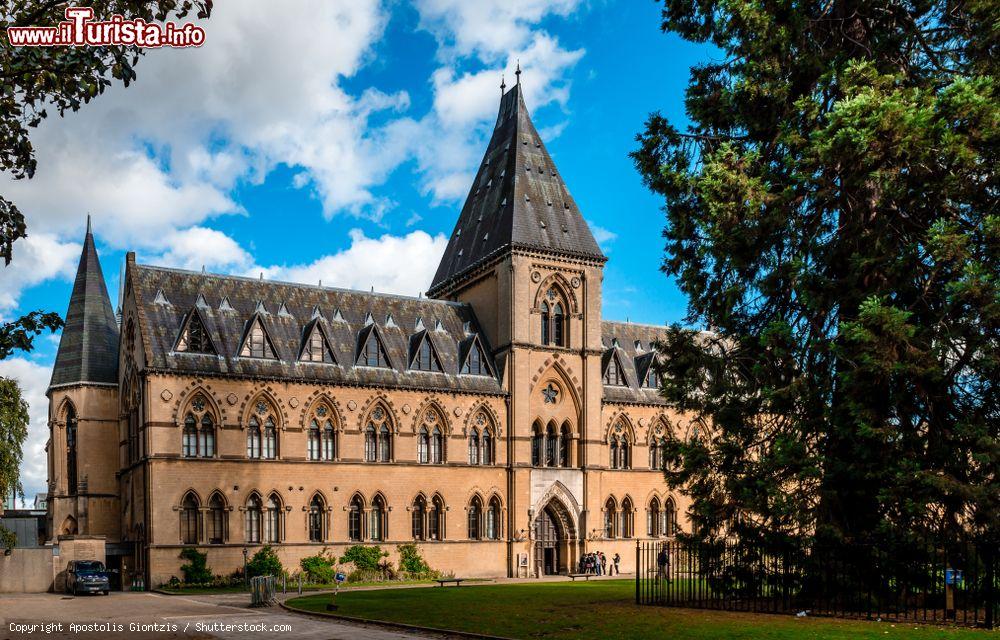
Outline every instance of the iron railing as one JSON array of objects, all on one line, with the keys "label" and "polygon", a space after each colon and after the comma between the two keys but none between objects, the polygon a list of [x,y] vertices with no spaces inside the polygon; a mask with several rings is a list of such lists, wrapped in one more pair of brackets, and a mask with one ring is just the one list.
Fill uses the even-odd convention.
[{"label": "iron railing", "polygon": [[672,540],[638,542],[636,548],[636,603],[641,604],[766,613],[789,613],[910,622],[947,623],[993,628],[1000,614],[1000,563],[996,546],[954,541],[945,544],[924,542],[886,551],[871,545],[843,545],[795,550],[764,550],[761,546],[731,541],[715,543]]}]

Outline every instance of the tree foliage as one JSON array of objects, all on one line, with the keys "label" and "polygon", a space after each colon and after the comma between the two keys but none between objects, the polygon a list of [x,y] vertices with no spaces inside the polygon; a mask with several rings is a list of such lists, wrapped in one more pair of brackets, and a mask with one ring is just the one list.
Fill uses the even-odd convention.
[{"label": "tree foliage", "polygon": [[213,578],[213,574],[207,564],[207,554],[199,551],[193,547],[183,548],[179,555],[180,558],[189,561],[180,567],[184,577],[184,583],[189,584],[208,584],[212,582]]},{"label": "tree foliage", "polygon": [[646,184],[665,199],[666,271],[689,297],[688,322],[712,328],[712,333],[673,329],[663,343],[663,392],[670,402],[712,426],[671,444],[668,482],[691,493],[696,537],[713,540],[733,532],[748,540],[886,541],[931,531],[983,535],[1000,530],[1000,490],[998,484],[1000,417],[1000,220],[997,173],[1000,125],[997,67],[1000,51],[996,5],[987,1],[861,0],[665,0],[661,28],[721,49],[720,60],[693,67],[685,102],[691,124],[683,130],[658,113],[650,116],[633,157]]},{"label": "tree foliage", "polygon": [[265,545],[253,555],[247,563],[247,574],[248,578],[260,576],[280,576],[284,574],[284,568],[274,548],[270,545]]},{"label": "tree foliage", "polygon": [[27,437],[29,420],[28,404],[22,397],[20,389],[15,380],[0,377],[0,498],[15,496],[23,497],[23,491],[19,478],[19,469],[22,458],[22,446]]}]

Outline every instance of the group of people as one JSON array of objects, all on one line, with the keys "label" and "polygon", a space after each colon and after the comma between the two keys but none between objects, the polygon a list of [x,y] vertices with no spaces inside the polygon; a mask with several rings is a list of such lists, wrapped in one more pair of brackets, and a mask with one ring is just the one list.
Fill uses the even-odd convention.
[{"label": "group of people", "polygon": [[607,556],[600,551],[585,554],[580,558],[579,567],[579,573],[584,574],[593,574],[598,576],[605,575],[620,575],[620,555],[616,552],[609,563]]}]

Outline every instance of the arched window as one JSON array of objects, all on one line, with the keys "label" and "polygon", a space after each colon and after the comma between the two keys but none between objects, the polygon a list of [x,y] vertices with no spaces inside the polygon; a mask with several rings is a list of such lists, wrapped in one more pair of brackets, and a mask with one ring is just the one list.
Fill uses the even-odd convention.
[{"label": "arched window", "polygon": [[613,469],[619,469],[619,440],[617,436],[612,436],[610,440],[610,467]]},{"label": "arched window", "polygon": [[470,432],[468,443],[468,461],[470,465],[480,465],[480,435],[478,429],[474,428]]},{"label": "arched window", "polygon": [[650,501],[647,513],[647,535],[651,537],[659,537],[661,534],[661,514],[660,503],[658,499],[655,497]]},{"label": "arched window", "polygon": [[569,425],[564,423],[561,429],[559,444],[559,466],[564,467],[569,467],[569,453],[570,445],[572,440]]},{"label": "arched window", "polygon": [[202,416],[198,444],[200,457],[214,457],[215,449],[215,438],[213,421],[210,415],[206,413]]},{"label": "arched window", "polygon": [[317,494],[312,499],[309,506],[308,519],[308,524],[309,540],[312,542],[323,542],[324,536],[325,505],[321,496]]},{"label": "arched window", "polygon": [[666,437],[661,437],[659,442],[657,464],[657,468],[664,471],[667,467],[667,441]]},{"label": "arched window", "polygon": [[649,447],[649,468],[654,470],[659,468],[659,448],[657,439],[653,438],[650,442]]},{"label": "arched window", "polygon": [[428,540],[441,540],[444,536],[444,522],[446,508],[443,501],[440,496],[434,496],[432,503],[432,509],[428,515]]},{"label": "arched window", "polygon": [[387,509],[383,498],[378,494],[373,500],[369,515],[369,538],[373,541],[385,541],[387,534]]},{"label": "arched window", "polygon": [[253,459],[274,459],[277,455],[277,413],[269,401],[260,396],[253,405],[252,412],[247,421],[247,457]]},{"label": "arched window", "polygon": [[544,436],[541,426],[538,422],[535,422],[532,427],[532,436],[531,447],[532,465],[537,467],[539,466],[543,466],[543,458]]},{"label": "arched window", "polygon": [[199,514],[199,503],[197,498],[192,492],[185,495],[181,508],[181,540],[182,544],[198,544],[199,540],[199,528],[198,524]]},{"label": "arched window", "polygon": [[662,516],[661,534],[665,536],[673,536],[676,532],[676,509],[673,499],[669,498],[665,501]]},{"label": "arched window", "polygon": [[336,453],[336,434],[331,421],[328,420],[324,423],[322,435],[322,448],[323,460],[330,461],[335,459]]},{"label": "arched window", "polygon": [[198,432],[196,420],[192,414],[188,414],[185,419],[182,436],[182,455],[185,457],[197,457],[197,444]]},{"label": "arched window", "polygon": [[552,319],[552,343],[556,346],[565,346],[565,327],[563,309],[561,303],[557,303],[553,306]]},{"label": "arched window", "polygon": [[481,462],[485,465],[491,465],[495,463],[494,442],[490,429],[484,429],[482,436],[482,445]]},{"label": "arched window", "polygon": [[622,538],[632,538],[634,535],[634,508],[630,498],[628,496],[623,500],[620,515],[620,523],[619,530]]},{"label": "arched window", "polygon": [[72,495],[77,493],[78,480],[77,459],[78,421],[74,407],[67,403],[66,416],[66,449],[67,471],[67,485],[68,493]]},{"label": "arched window", "polygon": [[310,423],[308,434],[308,460],[320,460],[322,447],[321,436],[319,425],[314,418]]},{"label": "arched window", "polygon": [[499,540],[500,536],[501,526],[500,522],[501,508],[500,502],[498,497],[494,496],[490,501],[486,515],[486,538],[492,540]]},{"label": "arched window", "polygon": [[632,458],[631,443],[627,434],[622,436],[619,447],[618,455],[619,459],[617,468],[622,469],[631,469],[632,463]]},{"label": "arched window", "polygon": [[248,499],[246,504],[245,541],[248,543],[261,543],[262,516],[262,505],[258,495],[252,494]]},{"label": "arched window", "polygon": [[392,457],[392,433],[389,413],[383,406],[379,405],[374,408],[369,415],[366,430],[366,461],[390,462]]},{"label": "arched window", "polygon": [[430,437],[426,427],[421,427],[418,437],[418,462],[422,464],[427,464],[430,460],[430,455],[429,451],[430,447]]},{"label": "arched window", "polygon": [[374,462],[377,460],[377,438],[374,425],[369,424],[365,431],[365,461]]},{"label": "arched window", "polygon": [[275,494],[271,494],[266,504],[266,511],[264,519],[264,541],[268,543],[277,543],[281,541],[281,513],[282,509],[280,500]]},{"label": "arched window", "polygon": [[468,538],[476,540],[481,539],[481,525],[482,503],[479,497],[475,496],[470,503],[468,509]]},{"label": "arched window", "polygon": [[255,415],[251,416],[248,421],[247,434],[247,458],[254,459],[258,459],[261,457],[262,439],[260,424]]},{"label": "arched window", "polygon": [[435,464],[441,464],[443,461],[443,438],[442,433],[439,427],[434,427],[434,428],[431,434],[431,462]]},{"label": "arched window", "polygon": [[550,342],[550,312],[549,305],[543,301],[540,306],[541,332],[541,343],[547,346]]},{"label": "arched window", "polygon": [[422,496],[417,496],[411,508],[412,530],[412,536],[414,540],[422,541],[426,539],[426,527],[425,525],[427,513],[427,508],[426,499]]},{"label": "arched window", "polygon": [[604,538],[612,539],[616,537],[617,511],[617,506],[613,498],[608,498],[605,504],[604,513]]},{"label": "arched window", "polygon": [[545,465],[551,467],[557,466],[558,460],[558,446],[559,444],[556,429],[554,424],[550,423],[546,430],[546,444]]},{"label": "arched window", "polygon": [[276,458],[277,452],[277,433],[276,426],[272,418],[268,417],[265,421],[264,426],[262,458],[267,459],[272,459]]},{"label": "arched window", "polygon": [[351,499],[348,515],[348,538],[352,541],[362,541],[362,514],[364,509],[364,505],[360,496],[356,495]]},{"label": "arched window", "polygon": [[209,500],[209,516],[207,538],[209,544],[223,544],[226,539],[226,508],[224,500],[219,493],[214,493]]}]

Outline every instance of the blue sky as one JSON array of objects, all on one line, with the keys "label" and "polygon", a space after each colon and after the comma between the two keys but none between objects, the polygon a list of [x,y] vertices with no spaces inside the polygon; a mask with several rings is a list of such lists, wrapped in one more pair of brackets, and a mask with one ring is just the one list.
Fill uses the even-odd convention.
[{"label": "blue sky", "polygon": [[[34,180],[14,182],[0,175],[0,191],[18,203],[27,216],[31,238],[16,245],[15,261],[0,280],[0,318],[11,318],[33,308],[65,312],[87,213],[93,214],[96,240],[113,299],[125,250],[135,250],[141,262],[310,282],[415,295],[427,287],[456,218],[495,119],[501,72],[510,84],[519,59],[529,110],[567,184],[609,258],[605,273],[604,317],[650,323],[682,321],[686,302],[674,284],[659,271],[663,248],[661,202],[643,187],[628,155],[648,113],[657,109],[681,123],[689,66],[707,59],[711,51],[658,31],[659,5],[648,0],[304,0],[277,6],[261,1],[216,4],[202,49],[151,52],[136,68],[140,79],[129,89],[115,88],[75,115],[45,122],[34,136],[40,168]],[[32,405],[32,424],[23,472],[26,492],[44,491],[45,389],[58,340],[42,338],[35,353],[0,363],[0,374],[19,378]]]}]

